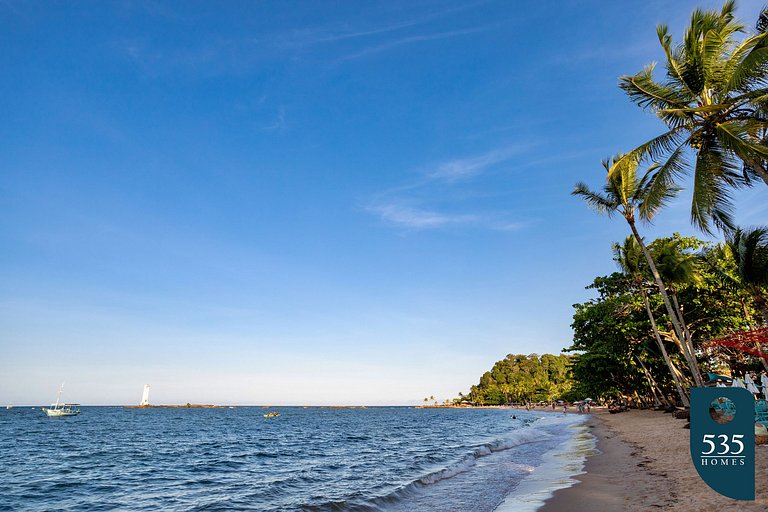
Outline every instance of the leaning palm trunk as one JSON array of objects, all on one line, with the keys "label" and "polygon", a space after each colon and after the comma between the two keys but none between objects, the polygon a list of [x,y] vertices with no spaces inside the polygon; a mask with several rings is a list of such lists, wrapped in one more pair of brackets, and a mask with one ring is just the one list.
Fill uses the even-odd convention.
[{"label": "leaning palm trunk", "polygon": [[[671,303],[664,284],[649,252],[637,230],[633,220],[627,219],[633,234],[641,249],[651,270],[656,285],[660,293],[676,334],[679,340],[685,340],[683,331],[678,318]],[[703,387],[703,380],[700,374],[693,354],[688,354],[686,349],[683,353],[693,377],[694,385],[698,387]]]},{"label": "leaning palm trunk", "polygon": [[666,405],[670,405],[669,401],[660,388],[650,372],[644,364],[639,356],[635,356],[636,359],[641,367],[643,371],[654,399],[655,404],[658,405],[662,404]]},{"label": "leaning palm trunk", "polygon": [[[682,340],[685,347],[691,360],[695,363],[695,350],[693,344],[692,337],[686,323],[680,306],[678,300],[676,291],[672,288],[671,295],[672,302],[680,321],[685,338]],[[693,364],[692,371],[695,369],[698,380],[703,383],[703,379],[697,364]]]},{"label": "leaning palm trunk", "polygon": [[689,401],[683,387],[677,374],[678,373],[667,352],[657,327],[650,305],[647,295],[644,289],[641,287],[640,289],[655,338],[665,362],[670,370],[675,387],[684,406],[690,406]]}]

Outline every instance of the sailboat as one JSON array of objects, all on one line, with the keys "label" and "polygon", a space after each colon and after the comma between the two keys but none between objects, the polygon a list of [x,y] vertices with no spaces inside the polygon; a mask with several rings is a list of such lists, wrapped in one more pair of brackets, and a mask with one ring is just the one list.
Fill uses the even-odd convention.
[{"label": "sailboat", "polygon": [[48,417],[60,417],[75,416],[80,413],[80,409],[78,408],[79,404],[75,404],[61,403],[60,400],[63,390],[64,384],[63,382],[57,395],[57,400],[55,404],[52,404],[50,408],[41,407]]}]

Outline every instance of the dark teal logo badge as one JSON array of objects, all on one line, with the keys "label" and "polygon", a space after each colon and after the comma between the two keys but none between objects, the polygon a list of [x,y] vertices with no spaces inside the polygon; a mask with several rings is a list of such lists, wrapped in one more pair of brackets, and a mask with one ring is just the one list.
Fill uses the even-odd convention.
[{"label": "dark teal logo badge", "polygon": [[725,496],[738,500],[755,500],[755,448],[754,427],[755,401],[751,393],[744,388],[691,388],[690,449],[694,465],[702,479],[715,491]]}]

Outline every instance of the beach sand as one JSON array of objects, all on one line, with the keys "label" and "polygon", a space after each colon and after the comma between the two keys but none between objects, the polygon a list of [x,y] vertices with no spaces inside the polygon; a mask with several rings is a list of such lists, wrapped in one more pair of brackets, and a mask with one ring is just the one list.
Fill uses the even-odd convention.
[{"label": "beach sand", "polygon": [[597,438],[597,447],[600,452],[587,460],[584,474],[575,478],[580,482],[571,487],[556,492],[539,511],[544,512],[612,512],[616,511],[645,512],[650,510],[695,511],[711,510],[724,511],[765,512],[768,508],[768,446],[756,446],[756,501],[737,501],[722,496],[709,488],[700,478],[691,461],[689,451],[689,430],[682,428],[687,421],[675,419],[672,415],[656,411],[631,410],[620,414],[611,415],[604,411],[597,411],[589,421],[590,430]]}]

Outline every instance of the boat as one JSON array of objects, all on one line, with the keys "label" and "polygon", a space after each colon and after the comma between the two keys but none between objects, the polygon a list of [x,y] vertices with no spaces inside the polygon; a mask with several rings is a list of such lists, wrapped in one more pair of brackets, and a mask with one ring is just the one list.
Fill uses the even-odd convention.
[{"label": "boat", "polygon": [[10,404],[6,406],[6,410],[9,410],[13,408],[13,405],[10,405]]},{"label": "boat", "polygon": [[55,404],[52,404],[50,408],[42,407],[41,408],[48,417],[62,417],[75,416],[80,413],[79,404],[69,403],[61,403],[60,398],[63,391],[64,384],[62,384],[57,396],[57,400]]},{"label": "boat", "polygon": [[263,415],[266,418],[270,418],[279,417],[280,415],[280,413],[276,411],[273,411]]}]

